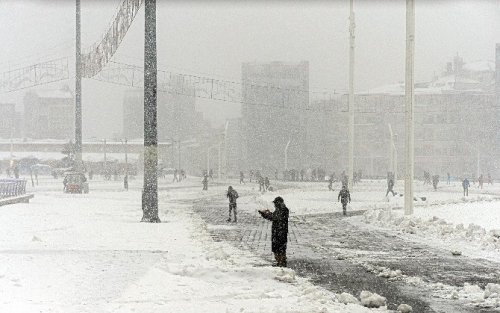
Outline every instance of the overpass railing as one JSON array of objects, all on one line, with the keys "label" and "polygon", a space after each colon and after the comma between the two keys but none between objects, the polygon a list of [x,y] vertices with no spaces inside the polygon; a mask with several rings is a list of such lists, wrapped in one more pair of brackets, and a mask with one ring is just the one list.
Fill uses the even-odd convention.
[{"label": "overpass railing", "polygon": [[26,180],[22,179],[0,179],[0,199],[5,198],[14,197],[26,194]]}]

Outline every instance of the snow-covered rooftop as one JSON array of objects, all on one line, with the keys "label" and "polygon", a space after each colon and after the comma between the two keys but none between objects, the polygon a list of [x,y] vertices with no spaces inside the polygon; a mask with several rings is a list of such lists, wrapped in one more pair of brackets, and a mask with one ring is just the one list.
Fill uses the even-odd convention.
[{"label": "snow-covered rooftop", "polygon": [[480,72],[489,71],[495,71],[495,63],[492,61],[477,61],[473,62],[467,63],[463,66],[463,70]]}]

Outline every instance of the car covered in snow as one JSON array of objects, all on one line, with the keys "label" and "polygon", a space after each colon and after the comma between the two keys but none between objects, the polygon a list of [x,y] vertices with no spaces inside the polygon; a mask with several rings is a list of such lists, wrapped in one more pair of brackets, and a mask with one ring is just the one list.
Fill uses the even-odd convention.
[{"label": "car covered in snow", "polygon": [[77,172],[67,172],[63,181],[64,188],[64,192],[67,193],[89,193],[89,185],[87,179],[84,174],[85,173]]}]

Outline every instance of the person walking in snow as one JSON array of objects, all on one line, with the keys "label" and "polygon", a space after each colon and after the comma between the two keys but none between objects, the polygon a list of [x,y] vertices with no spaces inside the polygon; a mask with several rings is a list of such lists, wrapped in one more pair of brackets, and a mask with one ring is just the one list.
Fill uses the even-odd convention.
[{"label": "person walking in snow", "polygon": [[432,184],[435,191],[437,190],[437,186],[439,182],[439,175],[436,175],[432,176]]},{"label": "person walking in snow", "polygon": [[202,181],[203,185],[203,190],[208,190],[208,176],[209,175],[205,174]]},{"label": "person walking in snow", "polygon": [[259,191],[261,192],[265,192],[265,182],[263,177],[261,176],[258,177]]},{"label": "person walking in snow", "polygon": [[276,197],[273,201],[275,208],[274,212],[270,212],[269,210],[258,210],[262,217],[268,220],[272,221],[272,234],[271,238],[272,244],[272,251],[274,254],[277,266],[282,267],[287,267],[287,258],[286,254],[287,246],[288,222],[289,214],[289,210],[286,206],[282,197]]},{"label": "person walking in snow", "polygon": [[124,180],[123,181],[124,185],[124,189],[127,190],[128,190],[129,186],[128,181],[128,174],[127,172],[124,176]]},{"label": "person walking in snow", "polygon": [[390,172],[388,172],[388,179],[387,183],[388,185],[386,193],[386,197],[387,197],[389,192],[391,192],[394,197],[397,194],[393,191],[394,183],[394,175]]},{"label": "person walking in snow", "polygon": [[478,179],[478,186],[480,189],[484,189],[483,188],[484,179],[483,174],[481,174]]},{"label": "person walking in snow", "polygon": [[178,171],[179,170],[175,169],[173,174],[173,178],[172,182],[179,182],[178,175]]},{"label": "person walking in snow", "polygon": [[236,190],[234,190],[232,186],[229,186],[228,189],[226,196],[229,200],[229,217],[227,221],[227,222],[231,222],[231,215],[232,211],[234,215],[234,221],[232,222],[236,223],[237,221],[237,204],[236,200],[239,196]]},{"label": "person walking in snow", "polygon": [[333,191],[333,186],[332,188],[333,184],[333,176],[330,176],[329,180],[328,181],[328,187],[329,191]]},{"label": "person walking in snow", "polygon": [[465,178],[462,183],[464,194],[464,196],[468,196],[468,188],[470,187],[470,183],[468,179],[466,178]]},{"label": "person walking in snow", "polygon": [[244,181],[244,175],[243,171],[240,171],[240,184],[245,184]]},{"label": "person walking in snow", "polygon": [[487,180],[488,178],[488,183],[489,185],[493,185],[493,181],[490,173],[488,173],[488,177]]},{"label": "person walking in snow", "polygon": [[343,185],[341,190],[338,195],[338,199],[342,204],[343,210],[343,214],[345,217],[346,213],[347,204],[351,202],[351,197],[346,185]]},{"label": "person walking in snow", "polygon": [[270,186],[270,181],[268,177],[266,176],[264,180],[264,186],[266,191],[268,191]]},{"label": "person walking in snow", "polygon": [[447,174],[447,185],[450,185],[451,177],[449,171]]}]

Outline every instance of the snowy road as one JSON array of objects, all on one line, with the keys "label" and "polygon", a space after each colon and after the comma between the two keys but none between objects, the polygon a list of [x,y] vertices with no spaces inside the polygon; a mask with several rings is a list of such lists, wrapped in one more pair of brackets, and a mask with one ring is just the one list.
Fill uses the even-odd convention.
[{"label": "snowy road", "polygon": [[[493,312],[488,308],[481,308],[480,304],[467,306],[464,301],[450,300],[450,295],[454,287],[461,288],[467,283],[484,287],[488,283],[497,283],[500,279],[499,264],[484,260],[452,256],[449,251],[431,247],[424,244],[407,240],[403,237],[391,233],[368,228],[361,228],[350,223],[338,213],[325,213],[302,215],[291,217],[289,243],[289,266],[302,276],[310,278],[312,282],[335,292],[348,292],[357,296],[363,290],[374,291],[388,298],[389,309],[396,309],[400,303],[410,304],[416,312]],[[249,250],[271,261],[272,255],[269,244],[270,224],[251,212],[240,212],[238,225],[226,223],[227,206],[220,198],[198,202],[195,206],[195,211],[209,224],[208,228],[215,240],[229,242],[241,249]],[[382,269],[401,270],[402,276],[388,279],[378,275]],[[352,216],[362,214],[363,210],[353,212]]]}]

